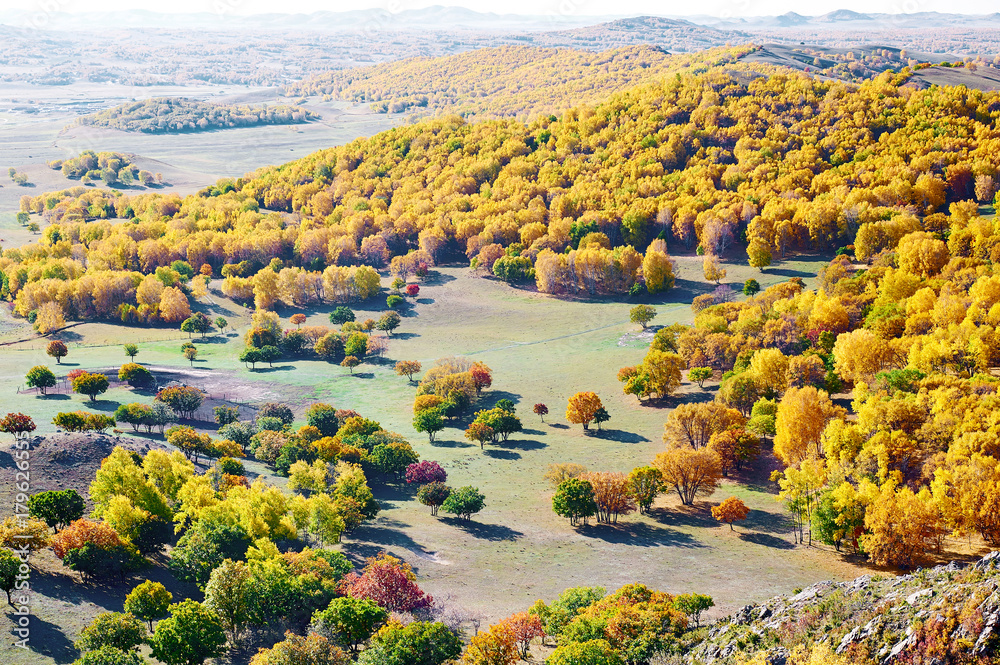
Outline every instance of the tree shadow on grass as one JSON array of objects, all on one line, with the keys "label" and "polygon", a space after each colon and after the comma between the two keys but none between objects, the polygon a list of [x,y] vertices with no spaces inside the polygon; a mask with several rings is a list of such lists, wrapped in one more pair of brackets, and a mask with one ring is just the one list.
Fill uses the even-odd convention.
[{"label": "tree shadow on grass", "polygon": [[512,460],[520,459],[521,455],[516,452],[506,450],[486,449],[484,452],[485,455],[495,459]]},{"label": "tree shadow on grass", "polygon": [[607,439],[624,443],[638,443],[649,442],[649,439],[636,433],[613,429],[604,429],[602,430],[593,432],[593,436],[600,438]]},{"label": "tree shadow on grass", "polygon": [[429,443],[434,447],[455,448],[464,448],[473,447],[474,444],[458,440],[441,440],[439,439]]},{"label": "tree shadow on grass", "polygon": [[792,543],[772,535],[753,532],[739,533],[739,538],[743,541],[768,547],[778,549],[794,549],[795,545]]},{"label": "tree shadow on grass", "polygon": [[545,431],[536,429],[529,428],[525,428],[520,431],[520,435],[521,434],[536,436],[543,436],[547,434]]},{"label": "tree shadow on grass", "polygon": [[436,300],[432,298],[422,297],[418,298],[414,301],[418,304],[433,304]]},{"label": "tree shadow on grass", "polygon": [[792,522],[788,515],[759,510],[751,510],[746,520],[742,521],[740,525],[746,528],[773,534],[786,534],[790,532],[792,528]]},{"label": "tree shadow on grass", "polygon": [[510,440],[496,444],[498,447],[506,449],[525,450],[537,450],[548,447],[545,443],[528,439],[520,439],[516,440]]},{"label": "tree shadow on grass", "polygon": [[569,429],[569,426],[565,424],[559,423],[549,423],[549,427],[556,429]]},{"label": "tree shadow on grass", "polygon": [[664,527],[654,526],[644,522],[620,522],[616,524],[590,524],[576,529],[581,535],[611,543],[645,547],[664,546],[695,548],[705,547],[688,534]]},{"label": "tree shadow on grass", "polygon": [[708,509],[700,509],[696,507],[681,506],[672,509],[658,508],[653,508],[649,511],[649,515],[661,523],[669,525],[705,528],[718,528],[719,522],[712,517]]},{"label": "tree shadow on grass", "polygon": [[[30,619],[28,648],[34,652],[51,658],[59,665],[71,663],[79,657],[80,653],[69,638],[65,634],[59,626],[33,615]],[[21,639],[12,628],[11,633],[13,641]],[[16,624],[16,617],[11,616],[11,622]]]},{"label": "tree shadow on grass", "polygon": [[281,371],[291,371],[295,370],[295,365],[283,365],[275,367],[266,367],[258,368],[252,371],[256,373],[269,373]]},{"label": "tree shadow on grass", "polygon": [[95,401],[88,401],[85,403],[86,407],[97,411],[114,412],[120,404],[118,401],[100,399]]},{"label": "tree shadow on grass", "polygon": [[355,372],[357,373],[347,375],[351,377],[362,379],[369,379],[374,378],[374,372]]},{"label": "tree shadow on grass", "polygon": [[441,521],[459,529],[481,540],[496,541],[515,541],[525,534],[521,532],[503,525],[482,523],[471,520],[463,520],[458,518],[446,517],[441,517]]},{"label": "tree shadow on grass", "polygon": [[67,400],[71,399],[71,396],[67,394],[60,394],[50,393],[46,395],[37,395],[40,397],[48,401],[51,400]]},{"label": "tree shadow on grass", "polygon": [[417,333],[411,332],[394,332],[390,337],[390,339],[395,340],[407,340],[419,337],[421,336]]}]

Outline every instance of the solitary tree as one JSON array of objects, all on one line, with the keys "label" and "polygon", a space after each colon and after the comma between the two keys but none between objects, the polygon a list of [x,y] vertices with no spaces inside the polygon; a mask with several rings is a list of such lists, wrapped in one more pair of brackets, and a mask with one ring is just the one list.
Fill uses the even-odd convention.
[{"label": "solitary tree", "polygon": [[712,515],[720,522],[726,523],[730,525],[731,530],[733,530],[733,522],[745,520],[749,513],[749,509],[738,497],[729,497],[719,505],[711,508]]},{"label": "solitary tree", "polygon": [[714,606],[714,602],[712,598],[706,595],[693,593],[677,595],[674,600],[674,608],[695,620],[696,626],[700,625],[700,617],[703,612]]},{"label": "solitary tree", "polygon": [[395,366],[395,373],[400,376],[407,375],[408,380],[412,382],[413,380],[413,375],[421,371],[421,362],[415,361],[398,361]]},{"label": "solitary tree", "polygon": [[386,332],[391,336],[393,332],[400,325],[402,320],[400,315],[394,311],[390,311],[383,314],[378,320],[375,325],[376,329]]},{"label": "solitary tree", "polygon": [[549,410],[547,406],[543,403],[538,403],[533,406],[533,412],[540,417],[540,421],[544,423],[544,416],[548,414]]},{"label": "solitary tree", "polygon": [[138,346],[132,343],[128,343],[123,345],[123,349],[126,355],[132,360],[138,354],[139,350]]},{"label": "solitary tree", "polygon": [[290,322],[300,329],[302,323],[305,323],[307,319],[306,315],[302,313],[296,313],[290,317]]},{"label": "solitary tree", "polygon": [[434,481],[421,486],[417,493],[417,498],[420,503],[431,507],[431,515],[437,515],[439,507],[444,503],[453,490],[442,482]]},{"label": "solitary tree", "polygon": [[648,326],[649,322],[655,318],[657,314],[656,309],[652,306],[640,304],[633,307],[630,311],[630,321],[639,324],[644,329]]},{"label": "solitary tree", "polygon": [[457,515],[460,519],[468,521],[472,515],[481,511],[485,504],[485,499],[484,495],[480,493],[478,489],[472,486],[465,486],[451,492],[451,493],[441,506],[446,512]]},{"label": "solitary tree", "polygon": [[441,431],[444,427],[444,423],[443,410],[439,407],[435,407],[422,410],[415,415],[413,421],[414,429],[418,432],[426,432],[429,436],[429,441],[433,442],[437,432]]},{"label": "solitary tree", "polygon": [[151,633],[153,629],[153,621],[166,617],[168,613],[168,608],[172,599],[172,595],[161,583],[147,580],[134,588],[126,597],[124,604],[125,611],[147,622]]},{"label": "solitary tree", "polygon": [[91,401],[96,401],[96,396],[107,391],[109,384],[107,377],[103,374],[91,374],[85,372],[75,377],[72,381],[72,387],[74,392],[87,395]]},{"label": "solitary tree", "polygon": [[9,413],[4,417],[0,419],[0,432],[12,434],[16,440],[26,438],[28,434],[37,428],[31,417],[19,412],[17,413]]},{"label": "solitary tree", "polygon": [[61,364],[61,358],[68,355],[68,349],[65,343],[59,340],[53,340],[47,345],[46,354],[57,359],[57,364]]},{"label": "solitary tree", "polygon": [[53,372],[45,366],[34,366],[27,373],[25,377],[27,386],[38,388],[40,394],[45,395],[48,388],[56,386],[56,378]]},{"label": "solitary tree", "polygon": [[760,286],[758,281],[752,278],[746,280],[743,287],[743,291],[744,295],[752,297],[753,296],[760,291]]},{"label": "solitary tree", "polygon": [[592,392],[579,392],[569,398],[566,415],[568,422],[575,424],[582,424],[584,430],[588,430],[590,422],[594,420],[595,415],[599,409],[603,408],[601,401],[597,394]]},{"label": "solitary tree", "polygon": [[362,363],[357,357],[352,355],[347,355],[340,364],[341,366],[349,368],[351,374],[353,375],[353,369]]},{"label": "solitary tree", "polygon": [[193,363],[198,355],[198,351],[196,347],[191,346],[184,349],[184,354],[185,358],[189,360],[190,365],[193,367]]},{"label": "solitary tree", "polygon": [[225,333],[225,329],[229,326],[227,319],[221,317],[217,317],[214,322],[216,326],[220,331],[220,332]]},{"label": "solitary tree", "polygon": [[11,594],[18,582],[17,578],[21,563],[20,559],[9,550],[5,549],[0,549],[0,589],[3,589],[6,593],[9,605],[13,606]]}]

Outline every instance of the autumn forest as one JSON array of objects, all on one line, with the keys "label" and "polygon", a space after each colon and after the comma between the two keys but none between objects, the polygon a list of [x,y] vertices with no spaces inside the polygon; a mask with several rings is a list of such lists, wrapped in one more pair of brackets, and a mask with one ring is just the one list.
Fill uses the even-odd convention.
[{"label": "autumn forest", "polygon": [[[39,163],[11,161],[0,260],[0,375],[4,380],[0,485],[11,506],[0,519],[0,580],[8,601],[2,662],[89,665],[445,665],[551,665],[995,663],[1000,649],[995,550],[1000,543],[1000,225],[1000,73],[988,53],[923,54],[899,44],[808,45],[738,41],[680,53],[649,43],[579,48],[484,43],[459,53],[390,58],[380,64],[307,70],[281,87],[213,100],[156,94],[96,108],[53,131],[91,144]],[[240,176],[168,162],[170,142],[228,135],[280,145]],[[325,124],[378,116],[378,129],[288,155]]]}]

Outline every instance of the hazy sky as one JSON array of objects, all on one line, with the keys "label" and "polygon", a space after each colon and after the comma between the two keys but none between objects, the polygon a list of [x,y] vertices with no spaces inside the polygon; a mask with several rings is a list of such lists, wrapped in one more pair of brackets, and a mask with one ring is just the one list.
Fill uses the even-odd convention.
[{"label": "hazy sky", "polygon": [[835,9],[851,9],[864,12],[907,13],[926,11],[966,13],[990,13],[998,10],[996,0],[810,0],[703,0],[697,2],[670,0],[505,0],[451,0],[354,0],[347,2],[340,0],[174,0],[158,3],[138,3],[133,0],[0,0],[0,9],[49,9],[54,6],[67,12],[119,10],[141,7],[158,12],[195,12],[202,11],[247,14],[266,12],[288,13],[369,8],[382,8],[393,12],[435,5],[457,5],[484,12],[532,14],[537,15],[629,15],[642,14],[675,15],[707,14],[719,16],[755,16],[780,14],[791,11],[807,15],[819,15]]}]

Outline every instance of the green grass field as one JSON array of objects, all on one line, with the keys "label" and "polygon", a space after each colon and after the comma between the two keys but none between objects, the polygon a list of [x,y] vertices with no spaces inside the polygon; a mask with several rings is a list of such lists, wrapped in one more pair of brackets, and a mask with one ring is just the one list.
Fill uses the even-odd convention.
[{"label": "green grass field", "polygon": [[[650,460],[662,449],[661,428],[670,408],[686,399],[710,399],[713,387],[684,384],[679,394],[662,404],[642,404],[623,394],[615,376],[619,367],[640,361],[650,340],[627,321],[630,303],[557,299],[471,275],[467,268],[445,267],[426,283],[380,363],[362,365],[352,376],[341,366],[319,361],[280,362],[251,373],[237,360],[248,321],[241,308],[215,294],[204,310],[228,316],[239,334],[194,341],[202,352],[192,371],[179,350],[187,335],[171,330],[126,328],[104,324],[83,324],[64,331],[71,349],[61,368],[44,354],[44,340],[1,346],[0,379],[5,385],[4,407],[33,415],[41,433],[52,432],[51,417],[58,411],[95,408],[110,412],[121,402],[152,399],[119,387],[91,406],[82,395],[42,397],[15,393],[28,367],[46,363],[61,375],[73,368],[111,368],[126,361],[120,343],[140,341],[138,360],[155,369],[191,370],[191,384],[245,401],[288,401],[299,414],[316,399],[353,409],[408,437],[423,458],[441,462],[452,486],[475,485],[487,496],[487,507],[468,524],[430,515],[406,486],[384,486],[375,491],[384,509],[376,520],[348,536],[341,546],[348,554],[365,557],[386,549],[410,561],[424,588],[439,599],[495,619],[576,585],[601,585],[611,590],[634,580],[671,592],[698,591],[715,597],[714,615],[823,579],[849,579],[864,572],[827,548],[793,546],[789,523],[766,478],[771,464],[766,458],[738,484],[727,482],[707,501],[683,510],[675,496],[660,496],[649,516],[628,515],[616,525],[574,529],[551,511],[551,489],[541,476],[551,462],[577,462],[593,470],[627,471]],[[479,402],[486,408],[499,398],[513,399],[526,429],[504,444],[483,450],[463,439],[463,429],[447,428],[432,445],[412,428],[411,407],[416,388],[391,370],[395,360],[416,359],[429,366],[436,358],[462,354],[490,365],[495,381]],[[130,587],[91,590],[70,584],[67,576],[61,588],[72,588],[76,601],[44,596],[37,599],[39,617],[62,630],[71,641],[90,615],[119,606]],[[680,257],[678,287],[655,301],[659,314],[653,325],[691,321],[691,297],[715,287],[701,280],[700,257]],[[798,275],[810,281],[824,259],[805,255],[760,273],[736,262],[728,263],[728,282],[735,288],[753,276],[764,286]],[[566,398],[579,390],[597,391],[612,417],[602,434],[565,423]],[[734,532],[712,520],[708,507],[730,495],[738,495],[753,509],[750,518]],[[0,322],[6,340],[18,339],[31,330],[24,323],[8,320]],[[63,662],[35,652],[26,660],[0,654],[5,663]],[[530,409],[535,402],[547,403],[551,413],[542,424]],[[308,312],[310,324],[327,323],[328,307]],[[357,311],[361,320],[382,310],[374,303]],[[53,560],[46,575],[63,578],[63,569]],[[266,475],[263,465],[250,462],[247,469]]]}]

